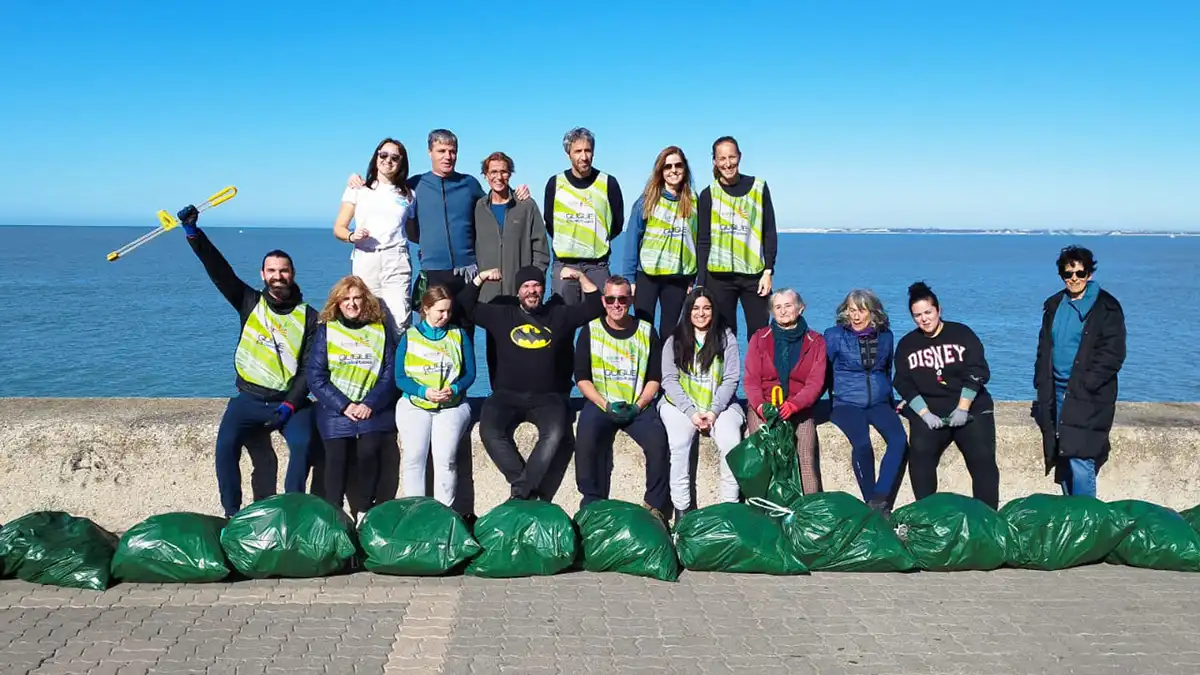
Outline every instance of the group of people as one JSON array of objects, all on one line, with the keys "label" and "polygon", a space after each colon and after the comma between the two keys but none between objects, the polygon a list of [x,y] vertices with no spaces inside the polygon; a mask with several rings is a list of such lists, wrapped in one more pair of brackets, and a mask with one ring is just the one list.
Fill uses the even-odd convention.
[{"label": "group of people", "polygon": [[[719,500],[737,501],[740,491],[724,457],[769,418],[765,405],[776,403],[780,422],[793,428],[804,492],[822,490],[817,460],[816,403],[830,393],[832,421],[852,444],[852,466],[864,501],[885,514],[891,510],[906,464],[916,499],[937,491],[939,459],[953,441],[965,457],[975,497],[995,508],[999,500],[995,418],[984,347],[969,326],[943,319],[937,295],[921,281],[908,288],[914,329],[895,342],[887,312],[874,292],[857,288],[838,306],[836,325],[821,333],[809,327],[800,293],[773,287],[777,239],[769,189],[762,179],[740,173],[741,150],[731,136],[712,144],[713,182],[698,195],[683,149],[663,148],[626,224],[619,182],[592,166],[596,141],[590,131],[577,127],[562,139],[571,167],[547,180],[542,212],[524,185],[512,188],[513,160],[503,152],[491,153],[479,167],[490,189],[457,170],[457,138],[442,128],[428,134],[431,172],[409,177],[407,148],[390,137],[378,143],[364,176],[350,176],[333,230],[336,237],[353,245],[351,274],[336,283],[319,313],[304,302],[289,254],[275,249],[262,258],[262,291],[243,283],[198,226],[198,211],[190,206],[179,213],[188,241],[217,287],[239,313],[242,326],[235,357],[238,394],[228,404],[217,439],[217,479],[226,516],[241,508],[240,451],[247,447],[255,464],[255,499],[273,489],[274,455],[261,449],[261,430],[280,429],[290,449],[285,491],[305,491],[312,470],[312,490],[358,517],[396,492],[383,459],[398,433],[402,455],[399,481],[405,495],[424,495],[431,456],[434,499],[451,506],[457,490],[456,455],[474,417],[465,396],[475,379],[475,326],[484,330],[491,392],[479,412],[480,439],[516,499],[551,499],[571,458],[583,505],[610,496],[614,435],[623,430],[645,453],[644,505],[665,521],[696,508],[690,459],[698,434],[711,436],[720,453]],[[1068,494],[1095,494],[1096,475],[1106,456],[1126,338],[1120,304],[1094,281],[1095,257],[1085,248],[1067,247],[1056,263],[1065,288],[1047,300],[1036,360],[1034,415],[1043,431],[1046,466]],[[610,270],[611,241],[627,230],[623,275]],[[522,454],[513,437],[521,421],[537,427],[536,445]],[[886,449],[877,469],[868,428],[884,436]],[[739,301],[749,342],[744,356],[736,339]],[[574,385],[585,399],[576,424],[568,396]],[[414,279],[408,243],[419,245],[420,275]]]}]

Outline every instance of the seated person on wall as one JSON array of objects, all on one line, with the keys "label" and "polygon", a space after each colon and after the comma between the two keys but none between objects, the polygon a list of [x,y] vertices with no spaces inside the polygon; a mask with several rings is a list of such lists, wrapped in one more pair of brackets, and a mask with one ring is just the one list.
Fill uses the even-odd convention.
[{"label": "seated person on wall", "polygon": [[324,444],[325,482],[325,500],[341,510],[346,493],[349,456],[354,454],[357,498],[351,500],[352,517],[358,524],[375,502],[381,449],[396,428],[393,408],[397,399],[391,380],[394,340],[385,323],[385,314],[380,301],[358,276],[347,276],[335,284],[321,313],[307,370],[311,389],[317,401],[317,426]]},{"label": "seated person on wall", "polygon": [[397,388],[402,392],[402,399],[397,403],[395,417],[403,451],[402,456],[403,496],[425,496],[426,468],[431,454],[434,461],[434,499],[449,507],[453,503],[457,486],[456,451],[464,435],[469,430],[472,416],[466,393],[475,380],[475,355],[471,338],[465,330],[451,324],[453,299],[447,286],[435,285],[426,290],[419,301],[419,316],[402,335],[397,349],[395,375]]},{"label": "seated person on wall", "polygon": [[221,421],[216,442],[216,470],[219,493],[225,516],[231,517],[241,509],[242,483],[239,462],[241,449],[247,438],[265,429],[281,431],[289,447],[289,461],[285,479],[285,492],[305,492],[313,454],[314,420],[305,370],[317,325],[317,312],[307,305],[295,280],[295,271],[290,255],[280,250],[273,250],[264,255],[260,275],[265,287],[259,291],[241,280],[228,262],[198,226],[199,210],[190,205],[177,213],[187,240],[216,287],[239,314],[240,338],[235,351],[236,386],[239,393],[229,401]]},{"label": "seated person on wall", "polygon": [[580,330],[575,353],[575,374],[577,387],[587,400],[578,419],[575,462],[577,485],[582,495],[581,507],[598,500],[609,498],[615,435],[618,430],[624,430],[644,451],[646,464],[646,487],[643,504],[665,522],[671,502],[668,485],[669,456],[666,432],[653,404],[660,389],[662,352],[658,337],[650,322],[641,320],[631,315],[632,292],[630,283],[621,276],[608,278],[604,288],[605,317],[592,320]]},{"label": "seated person on wall", "polygon": [[806,495],[821,491],[821,483],[816,460],[817,435],[812,409],[824,390],[827,358],[825,342],[821,334],[809,329],[803,315],[805,306],[800,294],[791,289],[780,289],[770,296],[772,323],[754,333],[748,344],[744,387],[748,403],[748,435],[753,433],[764,423],[763,404],[770,401],[774,387],[781,387],[784,399],[779,409],[779,416],[794,428],[803,490]]},{"label": "seated person on wall", "polygon": [[696,288],[685,296],[681,319],[664,342],[662,357],[662,387],[664,395],[658,405],[659,414],[667,433],[670,451],[670,492],[677,520],[694,507],[690,470],[691,448],[698,433],[708,435],[714,440],[720,454],[719,500],[723,502],[737,502],[740,488],[724,458],[741,441],[745,418],[742,406],[734,399],[741,376],[741,357],[737,340],[716,309],[714,295],[705,288]]},{"label": "seated person on wall", "polygon": [[[885,515],[890,513],[901,478],[907,445],[907,434],[894,405],[892,378],[894,339],[887,314],[878,297],[871,290],[855,289],[850,292],[838,307],[836,325],[825,331],[832,404],[831,422],[844,433],[851,446],[852,467],[864,501]],[[872,425],[884,438],[887,445],[876,480],[875,457],[870,434]]]},{"label": "seated person on wall", "polygon": [[[458,297],[472,322],[484,328],[494,340],[497,351],[497,369],[494,389],[483,405],[480,417],[480,435],[486,451],[510,485],[510,497],[517,499],[545,498],[543,482],[558,453],[565,447],[563,440],[569,432],[568,394],[563,391],[562,383],[569,380],[569,362],[564,365],[559,355],[579,327],[601,314],[599,289],[576,269],[563,266],[560,275],[578,282],[584,291],[584,304],[544,304],[545,274],[541,267],[527,266],[519,270],[514,281],[518,293],[517,302],[480,303],[479,294],[483,283],[501,281],[502,275],[499,269],[486,270],[477,275]],[[516,426],[525,420],[537,428],[538,440],[526,460],[518,450],[513,437]]]},{"label": "seated person on wall", "polygon": [[1045,300],[1036,358],[1034,383],[1037,395],[1034,413],[1042,433],[1046,473],[1053,470],[1064,494],[1096,496],[1096,476],[1109,455],[1109,433],[1113,423],[1118,392],[1118,375],[1126,357],[1126,326],[1122,308],[1119,302],[1093,279],[1097,263],[1091,250],[1072,245],[1062,250],[1056,264],[1065,288]]}]

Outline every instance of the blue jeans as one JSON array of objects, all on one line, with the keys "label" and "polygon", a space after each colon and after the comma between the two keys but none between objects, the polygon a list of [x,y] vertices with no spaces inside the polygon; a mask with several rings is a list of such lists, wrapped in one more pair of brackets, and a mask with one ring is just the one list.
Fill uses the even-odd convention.
[{"label": "blue jeans", "polygon": [[1083,495],[1095,497],[1097,489],[1097,473],[1095,460],[1090,458],[1059,458],[1060,466],[1060,474],[1063,478],[1060,483],[1064,495]]},{"label": "blue jeans", "polygon": [[[240,511],[242,499],[242,480],[239,462],[243,442],[253,434],[261,432],[280,403],[263,401],[242,392],[229,400],[217,434],[215,461],[218,486],[221,502],[226,516],[230,517]],[[289,460],[284,482],[285,492],[305,492],[312,453],[312,443],[316,435],[312,405],[302,405],[280,430],[289,447]]]},{"label": "blue jeans", "polygon": [[[890,506],[898,485],[907,448],[907,436],[899,416],[887,402],[867,408],[845,405],[833,407],[830,418],[831,422],[845,434],[852,447],[852,464],[864,501],[885,500]],[[873,426],[886,440],[886,449],[879,468],[879,475],[876,481],[875,456],[869,433],[869,426]]]}]

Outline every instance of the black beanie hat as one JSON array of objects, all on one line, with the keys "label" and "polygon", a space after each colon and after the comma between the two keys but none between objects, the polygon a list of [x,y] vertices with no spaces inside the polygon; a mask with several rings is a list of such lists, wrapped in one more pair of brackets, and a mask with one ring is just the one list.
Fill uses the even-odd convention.
[{"label": "black beanie hat", "polygon": [[515,285],[518,290],[524,283],[530,281],[536,281],[543,284],[545,283],[545,272],[536,266],[525,266],[517,271],[515,279]]}]

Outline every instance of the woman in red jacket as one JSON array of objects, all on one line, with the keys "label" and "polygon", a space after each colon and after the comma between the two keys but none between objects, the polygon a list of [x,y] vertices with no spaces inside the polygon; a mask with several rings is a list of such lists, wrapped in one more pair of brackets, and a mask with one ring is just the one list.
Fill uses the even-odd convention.
[{"label": "woman in red jacket", "polygon": [[822,335],[810,329],[802,316],[805,306],[799,294],[791,289],[781,289],[772,294],[770,302],[773,322],[750,337],[748,346],[744,387],[750,409],[754,414],[748,414],[748,433],[753,433],[763,422],[762,405],[771,400],[771,392],[777,385],[783,389],[784,402],[779,409],[781,417],[794,427],[802,482],[805,495],[820,491],[820,480],[816,460],[817,437],[812,408],[823,391],[826,372],[826,346]]}]

